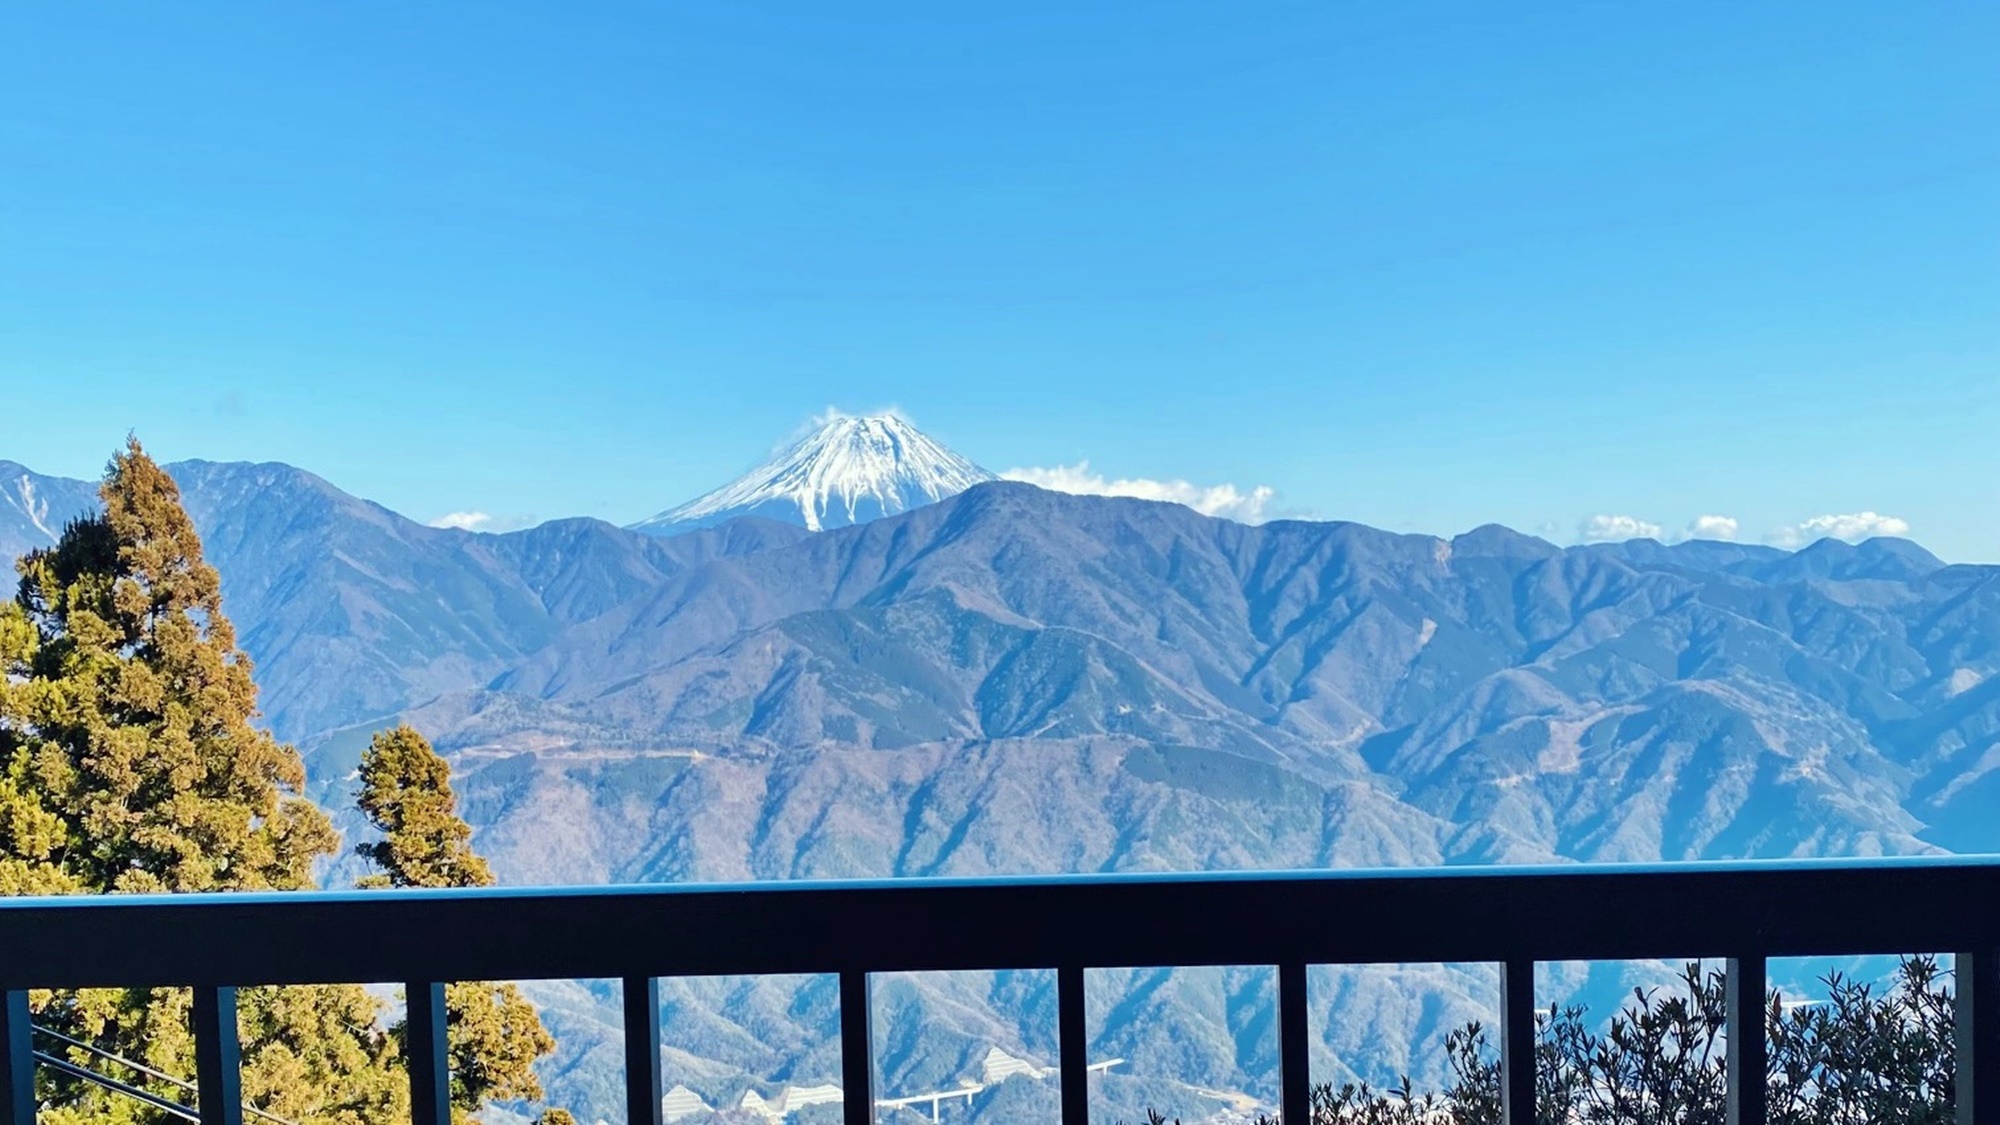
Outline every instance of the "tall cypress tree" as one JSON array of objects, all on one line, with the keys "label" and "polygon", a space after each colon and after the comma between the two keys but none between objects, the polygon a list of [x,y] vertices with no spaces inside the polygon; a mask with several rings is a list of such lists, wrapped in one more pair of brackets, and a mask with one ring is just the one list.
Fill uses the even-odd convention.
[{"label": "tall cypress tree", "polygon": [[[380,871],[360,881],[362,886],[451,888],[487,886],[495,882],[489,868],[470,846],[471,829],[456,813],[456,799],[449,782],[449,765],[417,731],[405,725],[377,733],[361,759],[358,805],[381,835],[380,841],[358,845],[355,851],[373,861]],[[545,1095],[531,1065],[555,1046],[535,1010],[513,983],[458,982],[447,985],[446,1000],[453,1105],[463,1111],[475,1110],[490,1098],[538,1101]],[[545,1121],[561,1120],[552,1113]]]},{"label": "tall cypress tree", "polygon": [[[339,841],[323,812],[298,795],[305,778],[298,754],[253,725],[256,695],[249,659],[236,647],[233,628],[222,611],[219,576],[202,558],[200,543],[171,478],[132,440],[112,462],[100,490],[105,512],[70,524],[54,547],[33,552],[20,562],[21,592],[0,629],[13,687],[0,738],[17,798],[8,805],[19,880],[64,879],[84,891],[188,891],[303,888],[312,885],[312,861],[334,851]],[[39,806],[25,811],[18,795],[31,775]]]},{"label": "tall cypress tree", "polygon": [[[297,753],[254,725],[256,696],[250,665],[222,608],[219,577],[208,563],[172,480],[132,439],[109,465],[100,490],[104,511],[68,524],[56,544],[19,560],[19,593],[0,618],[0,894],[307,888],[314,860],[335,851],[339,839],[323,813],[299,795],[305,776]],[[394,1041],[379,1025],[379,1003],[357,985],[249,989],[241,993],[245,1086],[259,1105],[298,1120],[329,1125],[372,1125],[408,1114],[407,1082]],[[186,990],[131,988],[34,993],[37,1023],[168,1073],[193,1072]],[[162,1115],[130,1099],[42,1068],[43,1122],[68,1125],[157,1121]],[[131,1071],[116,1076],[171,1099],[186,1095],[173,1085]],[[76,1048],[63,1048],[79,1065],[105,1065]]]},{"label": "tall cypress tree", "polygon": [[[133,439],[113,458],[100,489],[104,512],[68,524],[56,545],[20,559],[18,597],[0,608],[0,895],[310,888],[314,861],[337,850],[338,838],[324,814],[300,795],[305,773],[297,753],[255,726],[256,686],[221,604],[220,584],[170,478]],[[385,1125],[409,1119],[408,1080],[398,1036],[381,1024],[382,1004],[358,984],[244,989],[239,994],[244,1091],[254,1106],[305,1125]],[[33,993],[36,1023],[172,1075],[194,1071],[187,990],[134,988]],[[530,1006],[513,991],[462,1000],[464,1030],[454,1029],[454,1063],[475,1099],[540,1095],[528,1065],[553,1045]],[[149,1125],[169,1119],[125,1096],[40,1068],[43,1125]],[[483,863],[447,828],[439,857],[425,857],[416,834],[397,862],[411,871],[453,871],[490,880]],[[437,801],[422,788],[434,784],[450,814],[448,774],[411,776],[404,800],[414,809]],[[136,1071],[114,1076],[172,1100],[186,1091]],[[81,1050],[62,1047],[79,1066],[105,1065]]]},{"label": "tall cypress tree", "polygon": [[358,806],[382,835],[379,841],[357,845],[355,851],[376,864],[380,871],[359,881],[361,886],[430,887],[479,887],[495,882],[487,863],[470,848],[471,827],[456,814],[456,797],[450,786],[450,766],[415,729],[403,725],[375,734],[360,763]]}]

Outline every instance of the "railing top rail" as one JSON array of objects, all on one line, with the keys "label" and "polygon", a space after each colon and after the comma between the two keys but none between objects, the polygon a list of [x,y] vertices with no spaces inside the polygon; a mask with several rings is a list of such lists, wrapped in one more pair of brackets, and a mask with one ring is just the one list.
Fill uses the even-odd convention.
[{"label": "railing top rail", "polygon": [[1597,879],[1628,876],[1851,871],[1866,872],[1962,869],[2000,871],[2000,853],[1984,854],[1681,861],[1626,863],[1486,864],[1422,867],[1238,870],[1199,872],[1132,872],[960,877],[919,876],[854,879],[789,879],[674,883],[526,884],[472,888],[399,888],[0,897],[0,912],[44,907],[126,909],[136,906],[170,905],[179,908],[206,904],[375,902],[387,895],[410,901],[565,897],[696,896],[730,893],[774,894],[843,891],[976,888],[1096,887],[1441,880]]},{"label": "railing top rail", "polygon": [[193,984],[658,976],[1054,966],[1317,962],[1546,960],[1935,951],[1982,948],[2000,941],[2000,859],[1991,856],[1901,859],[1135,875],[411,891],[319,892],[0,900],[0,985]]}]

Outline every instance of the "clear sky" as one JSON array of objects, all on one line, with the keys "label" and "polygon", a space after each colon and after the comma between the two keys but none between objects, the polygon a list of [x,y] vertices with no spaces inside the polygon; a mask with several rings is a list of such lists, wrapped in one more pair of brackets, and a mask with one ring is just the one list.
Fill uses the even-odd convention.
[{"label": "clear sky", "polygon": [[2000,560],[2000,3],[1785,3],[879,3],[55,4],[11,8],[0,36],[0,455],[44,472],[92,476],[129,428],[163,458],[283,459],[422,520],[474,509],[506,522],[581,513],[630,522],[729,479],[819,409],[895,407],[980,464],[1275,489],[1268,510],[1449,534],[1492,520],[1573,542],[1593,516],[1607,534],[1727,515],[1747,541],[1820,517],[1876,512],[1949,559]]}]

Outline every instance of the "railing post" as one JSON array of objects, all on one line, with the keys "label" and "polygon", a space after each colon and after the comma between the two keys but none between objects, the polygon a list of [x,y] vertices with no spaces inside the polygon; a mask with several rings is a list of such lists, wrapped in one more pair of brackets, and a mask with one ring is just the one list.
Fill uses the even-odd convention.
[{"label": "railing post", "polygon": [[192,1019],[195,1047],[197,1108],[202,1125],[243,1125],[244,1113],[240,1069],[240,1030],[238,1020],[236,990],[231,987],[202,987],[194,989]]},{"label": "railing post", "polygon": [[839,973],[843,1112],[844,1125],[873,1125],[874,1119],[871,1001],[868,974],[865,970],[845,970]]},{"label": "railing post", "polygon": [[451,1125],[446,985],[441,982],[413,982],[406,985],[406,1063],[410,1079],[412,1125]]},{"label": "railing post", "polygon": [[656,980],[650,977],[628,977],[623,979],[623,1004],[628,1116],[629,1125],[663,1125],[663,1085],[659,1000]]},{"label": "railing post", "polygon": [[1307,966],[1303,962],[1281,964],[1278,969],[1278,1005],[1281,1094],[1280,1117],[1282,1125],[1310,1125],[1311,1085],[1310,1076]]},{"label": "railing post", "polygon": [[2000,950],[1983,950],[1958,953],[1955,958],[1954,973],[1955,1077],[1955,1118],[1958,1125],[2000,1125]]},{"label": "railing post", "polygon": [[31,1013],[28,1004],[28,993],[23,990],[8,990],[0,998],[0,1125],[34,1125],[36,1105]]},{"label": "railing post", "polygon": [[1766,992],[1766,962],[1762,956],[1744,956],[1727,959],[1725,970],[1725,1080],[1726,1118],[1728,1125],[1764,1125],[1766,1118],[1767,1089]]},{"label": "railing post", "polygon": [[1058,1015],[1061,1124],[1066,1125],[1089,1125],[1089,1080],[1084,977],[1084,968],[1078,964],[1058,967]]},{"label": "railing post", "polygon": [[1501,965],[1502,1002],[1500,1026],[1501,1038],[1500,1051],[1502,1118],[1504,1125],[1535,1125],[1536,1046],[1534,985],[1535,963],[1532,959],[1510,959]]}]

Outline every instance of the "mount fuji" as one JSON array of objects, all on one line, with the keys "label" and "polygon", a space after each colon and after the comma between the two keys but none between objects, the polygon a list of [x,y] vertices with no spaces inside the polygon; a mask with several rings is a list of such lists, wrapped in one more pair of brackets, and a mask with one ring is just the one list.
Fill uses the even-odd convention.
[{"label": "mount fuji", "polygon": [[672,535],[751,516],[802,526],[812,531],[858,524],[942,500],[998,477],[949,449],[894,414],[864,416],[835,415],[735,481],[631,526],[631,530],[653,535]]}]

